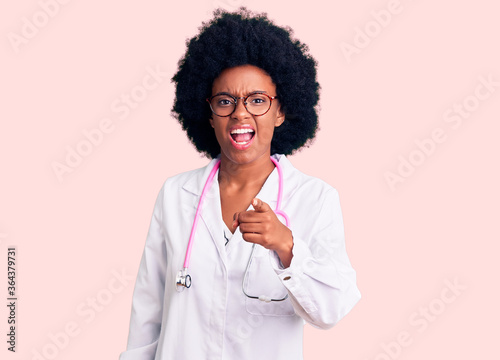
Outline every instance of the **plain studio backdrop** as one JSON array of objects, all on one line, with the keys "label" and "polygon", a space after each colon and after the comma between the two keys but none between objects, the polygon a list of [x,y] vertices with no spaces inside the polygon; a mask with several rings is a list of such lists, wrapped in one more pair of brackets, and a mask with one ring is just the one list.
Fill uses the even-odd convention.
[{"label": "plain studio backdrop", "polygon": [[[296,37],[307,44],[319,64],[321,130],[312,146],[289,158],[301,171],[325,180],[339,191],[344,220],[347,251],[357,273],[362,299],[348,316],[327,332],[305,325],[305,359],[381,360],[398,359],[499,359],[497,324],[499,320],[498,261],[499,173],[500,63],[498,4],[490,1],[303,1],[98,1],[27,0],[2,3],[0,11],[1,28],[0,185],[0,303],[8,304],[7,249],[16,247],[15,353],[8,350],[10,308],[0,306],[1,359],[116,359],[126,345],[133,288],[156,196],[166,177],[207,164],[208,160],[200,157],[170,113],[175,91],[170,81],[185,50],[185,41],[196,34],[201,23],[211,18],[215,6],[233,10],[242,5],[266,13],[279,25],[293,27]],[[242,319],[242,336],[258,330],[258,325]]]}]

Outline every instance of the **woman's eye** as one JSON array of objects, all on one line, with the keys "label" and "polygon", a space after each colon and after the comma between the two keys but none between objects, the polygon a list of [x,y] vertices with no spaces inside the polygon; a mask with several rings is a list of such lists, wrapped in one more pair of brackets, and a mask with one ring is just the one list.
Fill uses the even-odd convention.
[{"label": "woman's eye", "polygon": [[248,99],[248,103],[252,104],[253,105],[260,105],[264,104],[268,102],[268,99],[262,96],[253,96]]},{"label": "woman's eye", "polygon": [[232,101],[229,99],[222,99],[218,100],[217,104],[220,106],[228,106],[232,104]]}]

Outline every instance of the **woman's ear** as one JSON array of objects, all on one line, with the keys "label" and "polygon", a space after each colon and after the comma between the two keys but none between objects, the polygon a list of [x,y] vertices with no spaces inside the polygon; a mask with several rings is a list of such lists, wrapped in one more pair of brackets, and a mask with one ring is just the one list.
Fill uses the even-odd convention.
[{"label": "woman's ear", "polygon": [[285,120],[285,115],[281,108],[281,104],[277,112],[277,115],[275,123],[275,127],[279,127]]},{"label": "woman's ear", "polygon": [[210,116],[209,120],[212,127],[213,129],[214,127],[213,118],[211,117]]}]

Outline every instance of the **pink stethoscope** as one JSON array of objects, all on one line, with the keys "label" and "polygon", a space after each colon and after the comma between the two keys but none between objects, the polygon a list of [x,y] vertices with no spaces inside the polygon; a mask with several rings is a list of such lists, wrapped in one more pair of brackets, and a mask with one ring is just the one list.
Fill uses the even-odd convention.
[{"label": "pink stethoscope", "polygon": [[[183,269],[178,272],[176,276],[176,288],[179,292],[191,286],[191,276],[187,274],[190,260],[194,237],[196,230],[199,216],[206,193],[210,186],[220,165],[220,158],[216,163],[211,171],[202,191],[196,212],[192,227],[184,260]],[[285,220],[286,227],[289,227],[290,221],[286,213],[280,210],[283,192],[283,177],[281,165],[273,157],[269,157],[276,167],[278,173],[279,181],[278,196],[276,208],[274,211],[276,215],[282,216]],[[285,300],[288,296],[278,299],[274,299],[264,296],[251,296],[246,293],[244,286],[245,281],[255,247],[254,243],[252,249],[245,273],[243,284],[243,291],[246,296],[268,302],[273,301],[280,301]]]}]

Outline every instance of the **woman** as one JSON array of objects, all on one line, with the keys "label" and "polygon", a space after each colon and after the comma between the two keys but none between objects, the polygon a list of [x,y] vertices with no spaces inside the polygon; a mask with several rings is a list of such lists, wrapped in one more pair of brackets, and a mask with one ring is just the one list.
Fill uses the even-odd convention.
[{"label": "woman", "polygon": [[[141,359],[302,359],[302,338],[304,321],[324,330],[337,323],[360,299],[355,276],[345,250],[342,217],[337,190],[322,181],[306,175],[295,169],[285,156],[304,146],[314,137],[317,127],[316,107],[319,86],[316,80],[316,63],[303,44],[291,38],[291,31],[276,26],[263,15],[254,15],[242,7],[237,13],[216,12],[213,20],[203,26],[199,35],[190,40],[187,51],[173,80],[176,84],[176,99],[173,111],[196,148],[212,160],[206,167],[177,175],[166,180],[157,198],[135,288],[127,350],[121,354],[120,360]],[[187,245],[192,234],[192,247]]]}]

